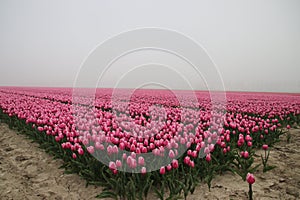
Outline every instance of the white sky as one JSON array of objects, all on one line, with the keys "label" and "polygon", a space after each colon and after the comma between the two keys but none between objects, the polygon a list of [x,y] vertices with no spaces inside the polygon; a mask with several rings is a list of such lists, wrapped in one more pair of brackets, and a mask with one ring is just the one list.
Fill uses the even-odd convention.
[{"label": "white sky", "polygon": [[[143,27],[157,27],[171,29],[182,33],[192,38],[204,47],[219,69],[224,82],[225,90],[296,92],[300,94],[300,0],[277,0],[263,1],[259,0],[245,1],[236,0],[218,1],[176,1],[172,0],[158,1],[154,0],[148,1],[62,1],[54,0],[50,1],[30,0],[24,1],[0,0],[0,85],[33,86],[72,86],[80,66],[92,49],[105,40],[121,32]],[[165,75],[166,79],[173,79]]]}]

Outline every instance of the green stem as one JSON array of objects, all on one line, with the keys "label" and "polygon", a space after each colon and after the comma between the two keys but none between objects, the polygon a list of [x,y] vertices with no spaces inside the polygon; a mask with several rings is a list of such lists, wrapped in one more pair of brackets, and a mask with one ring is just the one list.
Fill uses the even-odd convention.
[{"label": "green stem", "polygon": [[253,193],[252,190],[252,184],[249,184],[249,193],[248,191],[249,196],[249,200],[253,200],[252,193]]}]

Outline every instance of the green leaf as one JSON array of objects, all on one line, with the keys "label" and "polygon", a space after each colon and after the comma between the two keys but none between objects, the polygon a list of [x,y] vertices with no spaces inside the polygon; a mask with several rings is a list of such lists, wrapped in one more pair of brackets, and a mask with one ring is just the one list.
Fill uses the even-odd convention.
[{"label": "green leaf", "polygon": [[112,198],[116,200],[118,199],[118,196],[114,193],[110,191],[107,190],[100,193],[100,194],[95,197],[98,198],[102,198],[100,199],[107,198]]}]

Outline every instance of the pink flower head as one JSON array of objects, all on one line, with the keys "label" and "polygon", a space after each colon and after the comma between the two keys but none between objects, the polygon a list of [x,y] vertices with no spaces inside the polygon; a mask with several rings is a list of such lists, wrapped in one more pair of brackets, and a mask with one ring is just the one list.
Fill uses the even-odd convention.
[{"label": "pink flower head", "polygon": [[246,135],[245,140],[247,141],[251,141],[252,139],[250,135]]},{"label": "pink flower head", "polygon": [[112,174],[116,175],[118,172],[119,171],[115,169],[111,171],[114,173]]},{"label": "pink flower head", "polygon": [[120,168],[122,166],[122,162],[120,160],[116,160],[116,167]]},{"label": "pink flower head", "polygon": [[269,149],[268,148],[268,146],[269,145],[266,144],[262,145],[262,149],[265,150]]},{"label": "pink flower head", "polygon": [[194,150],[191,155],[194,159],[195,158],[197,157],[197,151]]},{"label": "pink flower head", "polygon": [[77,157],[77,156],[74,152],[72,155],[73,159],[76,159]]},{"label": "pink flower head", "polygon": [[175,158],[175,154],[173,150],[170,150],[169,153],[169,157],[171,158]]},{"label": "pink flower head", "polygon": [[244,151],[241,151],[240,154],[241,157],[244,157]]},{"label": "pink flower head", "polygon": [[195,165],[194,161],[190,161],[189,166],[193,168],[195,167]]},{"label": "pink flower head", "polygon": [[178,160],[175,160],[175,158],[172,162],[172,166],[174,169],[178,168],[179,164],[178,165]]},{"label": "pink flower head", "polygon": [[187,155],[184,159],[184,163],[187,165],[189,165],[190,161],[190,157],[188,156]]},{"label": "pink flower head", "polygon": [[244,156],[245,159],[249,158],[249,154],[248,151],[245,151],[243,156]]},{"label": "pink flower head", "polygon": [[237,143],[237,144],[239,147],[243,145],[244,144],[244,140],[242,138],[241,140],[239,139]]},{"label": "pink flower head", "polygon": [[160,174],[164,175],[166,171],[165,172],[165,167],[163,165],[160,169]]},{"label": "pink flower head", "polygon": [[290,125],[287,125],[286,128],[289,129],[291,128]]},{"label": "pink flower head", "polygon": [[247,144],[248,147],[251,147],[252,146],[252,142],[250,141],[248,141]]},{"label": "pink flower head", "polygon": [[77,150],[80,155],[83,155],[84,154],[84,150],[81,148],[80,148]]},{"label": "pink flower head", "polygon": [[135,158],[133,158],[130,156],[128,156],[127,159],[127,164],[131,167],[129,168],[133,168],[133,169],[137,167],[137,163]]},{"label": "pink flower head", "polygon": [[140,165],[144,165],[145,163],[144,159],[141,155],[139,158],[138,156],[138,164]]},{"label": "pink flower head", "polygon": [[146,167],[142,167],[141,170],[141,172],[143,175],[147,173]]},{"label": "pink flower head", "polygon": [[94,147],[93,146],[89,146],[88,148],[87,146],[87,151],[91,154],[95,153],[94,152]]},{"label": "pink flower head", "polygon": [[211,154],[210,153],[206,155],[206,161],[209,162],[211,161]]},{"label": "pink flower head", "polygon": [[173,168],[172,167],[171,164],[168,164],[166,167],[168,172],[169,171]]},{"label": "pink flower head", "polygon": [[246,177],[246,179],[249,184],[253,184],[255,182],[255,178],[253,174],[249,173],[248,173]]},{"label": "pink flower head", "polygon": [[104,150],[104,145],[98,142],[95,143],[95,148],[100,150]]},{"label": "pink flower head", "polygon": [[110,163],[109,161],[109,167],[111,171],[115,170],[117,168],[116,163],[111,161]]}]

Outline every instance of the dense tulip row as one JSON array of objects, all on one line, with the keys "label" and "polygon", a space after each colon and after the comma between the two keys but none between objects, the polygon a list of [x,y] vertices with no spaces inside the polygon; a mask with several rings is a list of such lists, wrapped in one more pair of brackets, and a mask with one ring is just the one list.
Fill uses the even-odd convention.
[{"label": "dense tulip row", "polygon": [[[126,90],[116,92],[110,89],[98,89],[92,99],[84,96],[74,97],[71,89],[35,88],[0,88],[0,107],[4,113],[11,117],[15,116],[43,134],[53,137],[56,143],[74,160],[82,161],[90,154],[106,165],[107,174],[98,174],[106,180],[107,176],[113,179],[125,182],[131,181],[138,185],[144,181],[161,186],[168,187],[170,196],[180,195],[182,191],[185,196],[194,189],[195,184],[203,179],[209,186],[214,173],[221,172],[227,170],[236,171],[245,181],[248,172],[255,172],[256,168],[252,166],[255,148],[261,148],[265,150],[275,142],[283,132],[281,128],[299,121],[300,111],[300,96],[287,94],[245,93],[230,93],[226,94],[227,102],[213,105],[207,92],[196,92],[197,103],[191,100],[185,91],[177,92],[177,96],[166,91],[147,90],[138,90],[133,93],[128,101]],[[107,188],[115,191],[117,196],[131,198],[122,185],[116,188],[113,183]],[[178,191],[172,187],[172,182],[177,183],[182,186]],[[164,191],[155,190],[159,196],[163,196]],[[85,170],[93,168],[93,166],[86,166]],[[129,175],[127,172],[142,173]],[[131,190],[140,190],[135,187]],[[181,183],[180,179],[185,179]]]}]

